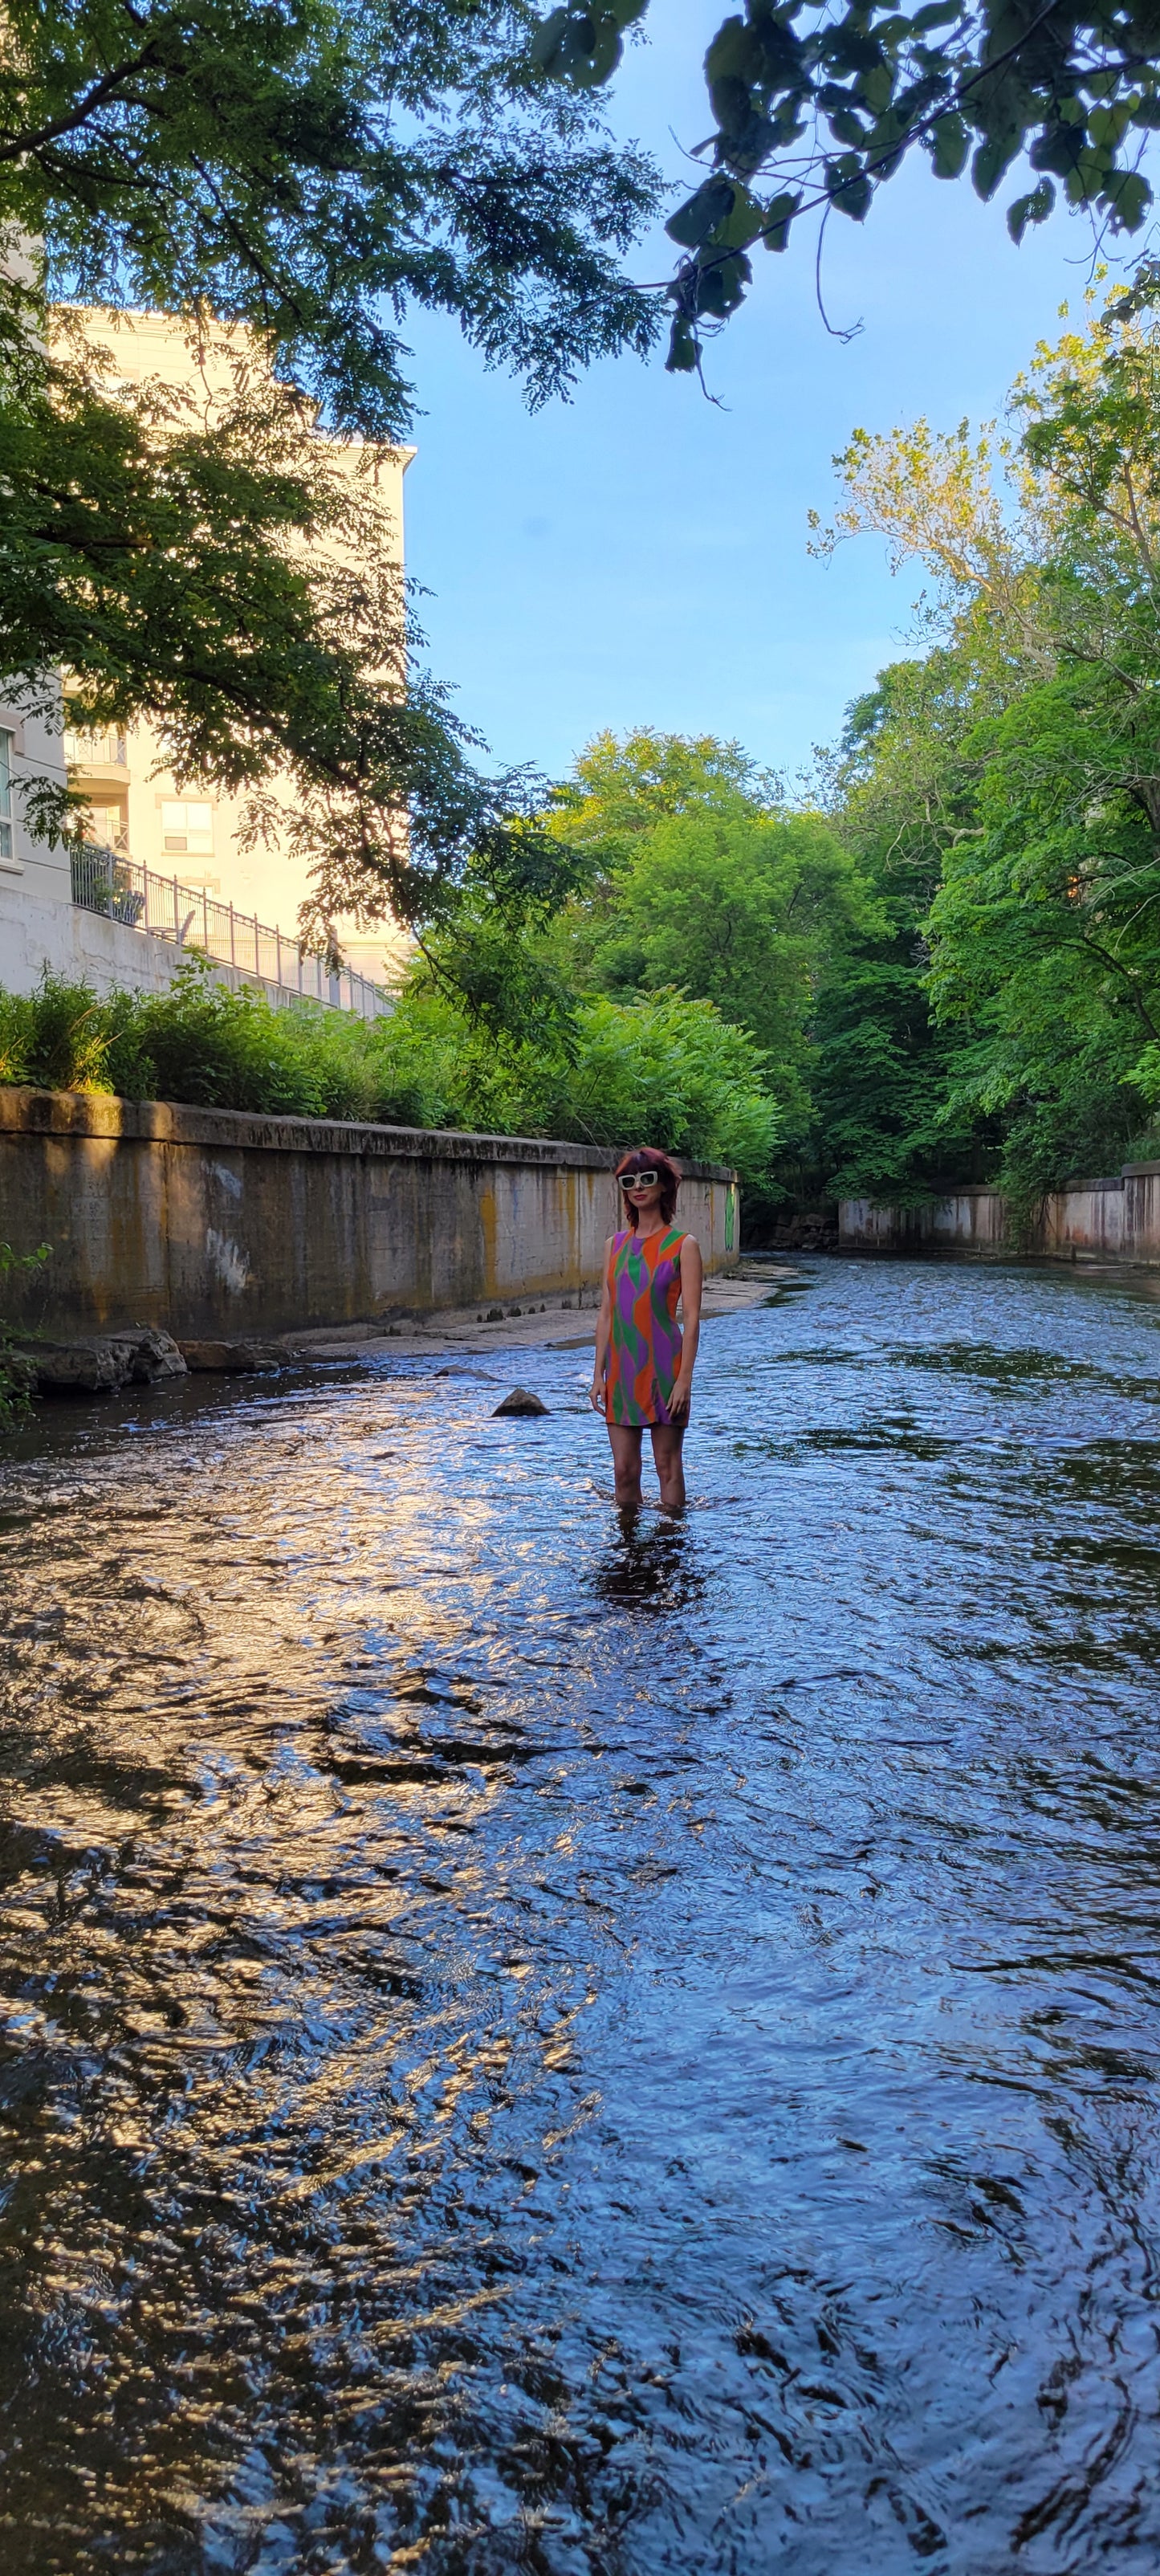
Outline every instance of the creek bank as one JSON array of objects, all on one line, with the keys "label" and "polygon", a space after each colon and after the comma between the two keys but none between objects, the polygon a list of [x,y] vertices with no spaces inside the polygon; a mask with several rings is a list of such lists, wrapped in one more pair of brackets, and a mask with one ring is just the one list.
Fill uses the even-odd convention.
[{"label": "creek bank", "polygon": [[[178,1340],[160,1328],[140,1326],[121,1333],[49,1340],[31,1337],[10,1343],[0,1352],[0,1372],[14,1392],[37,1396],[111,1395],[132,1385],[151,1384],[188,1374],[267,1375],[313,1363],[373,1361],[382,1357],[387,1343],[394,1358],[468,1357],[539,1348],[592,1348],[597,1298],[594,1294],[534,1305],[515,1305],[492,1316],[469,1309],[406,1318],[400,1323],[256,1338]],[[804,1275],[794,1265],[756,1257],[708,1279],[701,1317],[706,1324],[765,1302],[786,1286],[803,1285]]]}]

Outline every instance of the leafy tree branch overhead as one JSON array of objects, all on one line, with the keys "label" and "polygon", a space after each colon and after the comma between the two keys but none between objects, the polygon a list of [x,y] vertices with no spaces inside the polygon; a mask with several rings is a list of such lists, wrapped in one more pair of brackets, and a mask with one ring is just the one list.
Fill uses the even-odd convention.
[{"label": "leafy tree branch overhead", "polygon": [[397,440],[412,423],[402,323],[408,305],[450,311],[489,360],[513,367],[535,401],[557,391],[597,355],[651,344],[657,317],[621,269],[621,256],[659,200],[659,174],[637,149],[611,147],[594,104],[546,81],[528,60],[529,19],[508,0],[288,0],[284,7],[255,7],[252,0],[7,0],[0,60],[0,226],[44,242],[49,293],[183,311],[199,304],[260,332],[280,373],[318,400],[330,425]]},{"label": "leafy tree branch overhead", "polygon": [[[403,332],[408,306],[449,311],[488,360],[517,372],[533,402],[560,391],[597,355],[652,344],[659,316],[623,271],[622,253],[659,200],[660,177],[640,152],[610,146],[593,103],[567,95],[528,64],[530,21],[517,4],[313,0],[263,8],[242,0],[8,0],[0,49],[0,468],[7,498],[0,538],[0,672],[33,696],[51,664],[69,668],[80,722],[149,714],[178,772],[249,792],[255,830],[279,779],[291,788],[299,836],[318,873],[316,910],[428,923],[448,917],[460,881],[494,880],[510,917],[538,901],[552,854],[534,827],[526,782],[480,776],[472,737],[414,665],[397,577],[375,521],[373,444],[403,437],[413,416]],[[237,378],[233,400],[201,422],[161,390],[128,387],[48,326],[52,299],[182,314],[195,342],[224,323]],[[369,442],[361,480],[331,471],[317,425]],[[60,825],[59,801],[43,791],[30,820]]]},{"label": "leafy tree branch overhead", "polygon": [[[708,165],[705,180],[668,221],[668,234],[683,253],[667,291],[672,309],[669,366],[680,371],[698,366],[702,335],[736,310],[752,277],[751,249],[785,250],[794,221],[817,209],[864,221],[876,191],[916,149],[925,155],[935,178],[956,179],[968,168],[977,195],[990,200],[1021,156],[1029,162],[1034,184],[1014,196],[1006,215],[1013,239],[1047,218],[1058,200],[1090,211],[1109,232],[1138,233],[1154,193],[1141,165],[1150,132],[1160,126],[1160,22],[1146,0],[984,0],[982,7],[944,0],[896,10],[888,0],[745,0],[744,14],[726,17],[704,56],[713,131],[694,149]],[[645,14],[649,0],[567,0],[540,23],[533,55],[561,84],[583,92],[607,82],[621,57],[625,31]]]}]

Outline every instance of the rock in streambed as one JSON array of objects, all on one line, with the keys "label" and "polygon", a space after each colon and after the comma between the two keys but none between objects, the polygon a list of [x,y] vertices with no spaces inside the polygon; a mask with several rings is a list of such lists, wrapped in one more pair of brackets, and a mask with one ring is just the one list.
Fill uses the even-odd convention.
[{"label": "rock in streambed", "polygon": [[517,1385],[493,1410],[493,1418],[501,1416],[543,1416],[550,1410],[535,1393]]}]

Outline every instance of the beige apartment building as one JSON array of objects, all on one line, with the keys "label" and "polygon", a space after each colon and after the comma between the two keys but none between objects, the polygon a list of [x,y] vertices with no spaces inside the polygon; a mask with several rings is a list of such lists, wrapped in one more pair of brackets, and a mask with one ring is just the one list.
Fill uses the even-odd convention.
[{"label": "beige apartment building", "polygon": [[[127,729],[65,734],[64,750],[72,775],[88,796],[89,838],[112,854],[131,861],[278,931],[289,949],[295,942],[299,907],[308,891],[304,868],[280,841],[242,846],[239,802],[209,786],[178,782],[164,764],[163,748],[147,723]],[[190,387],[209,401],[228,390],[230,378],[222,360],[193,352],[181,324],[160,314],[115,315],[90,309],[81,318],[91,343],[110,352],[116,374],[131,384],[155,381]],[[340,922],[335,925],[343,954],[362,977],[390,982],[408,948],[403,933],[387,928],[371,934]],[[403,480],[415,450],[402,448],[389,452],[377,488],[389,522],[400,572],[404,561]],[[3,830],[0,816],[0,865],[3,857]]]}]

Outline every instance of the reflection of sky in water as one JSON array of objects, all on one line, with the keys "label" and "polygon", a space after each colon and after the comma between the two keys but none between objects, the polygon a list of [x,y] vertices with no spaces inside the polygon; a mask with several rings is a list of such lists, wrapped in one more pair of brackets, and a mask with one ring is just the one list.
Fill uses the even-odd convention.
[{"label": "reflection of sky in water", "polygon": [[1156,1737],[1160,1346],[1146,1301],[1036,1273],[820,1263],[807,1294],[708,1326],[696,1391],[688,1521],[618,1530],[579,1353],[518,1354],[551,1415],[493,1422],[505,1362],[316,1377],[228,1402],[194,1383],[108,1410],[47,1414],[0,1467],[3,1579],[0,1996],[4,2018],[6,2565],[16,2570],[596,2571],[779,2569],[814,2575],[1155,2567],[1156,1977],[1160,1784]]}]

